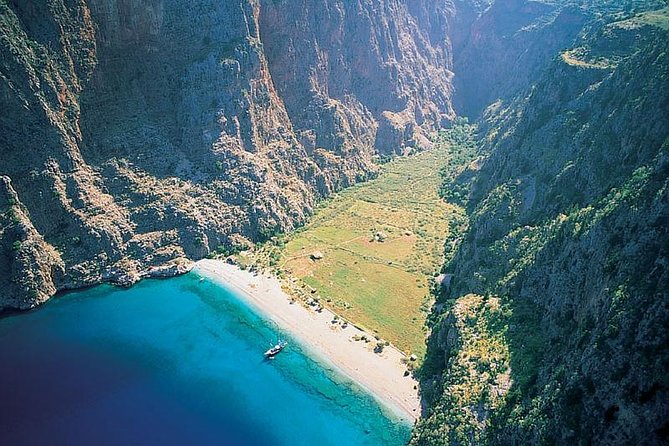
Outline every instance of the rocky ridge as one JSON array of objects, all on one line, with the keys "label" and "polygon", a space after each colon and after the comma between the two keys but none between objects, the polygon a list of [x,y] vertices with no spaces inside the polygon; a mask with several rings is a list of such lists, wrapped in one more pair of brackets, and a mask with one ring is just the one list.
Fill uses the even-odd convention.
[{"label": "rocky ridge", "polygon": [[[449,45],[442,32],[453,10],[448,3],[389,0],[375,2],[326,0],[308,3],[247,0],[237,2],[164,0],[121,1],[109,0],[45,0],[26,2],[0,1],[0,140],[4,186],[18,204],[1,208],[3,272],[0,285],[13,291],[0,299],[0,309],[32,307],[58,290],[109,281],[128,285],[166,265],[173,273],[187,270],[190,259],[198,259],[217,249],[233,249],[300,225],[318,199],[376,174],[375,156],[429,146],[429,134],[452,118]],[[28,247],[14,252],[11,247],[19,237],[11,206],[20,206],[18,217],[37,246],[50,254],[40,261],[27,259]]]},{"label": "rocky ridge", "polygon": [[669,383],[664,372],[669,364],[666,327],[669,320],[668,272],[669,164],[669,62],[667,50],[669,17],[667,9],[603,23],[556,55],[541,77],[514,99],[490,109],[481,125],[481,158],[469,166],[453,184],[469,191],[467,202],[470,223],[445,271],[453,276],[449,292],[440,296],[422,376],[423,395],[430,408],[414,433],[413,445],[493,444],[665,444],[669,436]]},{"label": "rocky ridge", "polygon": [[521,0],[494,1],[490,0],[456,0],[454,4],[455,13],[449,33],[452,44],[454,77],[453,88],[458,93],[453,96],[453,104],[458,114],[474,119],[480,118],[488,107],[499,102],[507,103],[535,82],[551,64],[556,54],[573,46],[575,40],[594,32],[616,15],[628,15],[648,9],[662,8],[666,3],[662,0],[630,0],[625,2],[594,0]]},{"label": "rocky ridge", "polygon": [[450,284],[435,306],[427,359],[421,373],[426,414],[415,430],[412,444],[664,444],[669,437],[667,362],[669,198],[667,12],[632,14],[634,9],[660,6],[663,1],[575,1],[401,0],[288,2],[279,0],[199,1],[159,0],[44,0],[29,2],[0,0],[0,285],[0,310],[32,308],[59,290],[107,281],[128,285],[146,276],[168,276],[189,270],[192,259],[246,245],[300,225],[317,200],[376,173],[375,157],[428,146],[430,133],[453,118],[453,91],[457,110],[480,115],[481,156],[445,187],[467,203],[469,223],[445,269]]}]

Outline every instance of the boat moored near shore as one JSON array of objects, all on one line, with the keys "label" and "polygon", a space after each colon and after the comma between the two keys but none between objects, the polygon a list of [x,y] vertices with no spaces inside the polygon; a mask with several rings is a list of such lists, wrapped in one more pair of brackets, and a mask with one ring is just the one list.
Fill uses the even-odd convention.
[{"label": "boat moored near shore", "polygon": [[276,344],[269,349],[264,353],[265,358],[270,359],[274,358],[277,354],[281,352],[288,344],[287,342],[282,340],[278,340]]}]

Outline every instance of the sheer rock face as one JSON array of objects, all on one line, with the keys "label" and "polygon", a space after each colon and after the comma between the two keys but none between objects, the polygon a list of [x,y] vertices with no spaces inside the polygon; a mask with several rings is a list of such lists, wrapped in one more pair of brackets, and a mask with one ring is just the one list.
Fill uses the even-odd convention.
[{"label": "sheer rock face", "polygon": [[0,286],[7,297],[8,306],[18,309],[28,309],[47,300],[50,296],[56,292],[56,284],[64,272],[64,264],[59,254],[52,246],[45,242],[43,238],[36,230],[32,224],[26,210],[12,186],[9,177],[0,175],[0,208],[4,210],[0,217]]},{"label": "sheer rock face", "polygon": [[[666,444],[669,412],[669,380],[665,372],[669,364],[669,224],[669,83],[668,30],[638,18],[598,25],[568,50],[558,53],[541,76],[508,104],[490,110],[482,127],[483,154],[475,171],[462,176],[470,185],[469,203],[470,226],[446,271],[455,275],[449,292],[441,303],[446,310],[434,327],[427,361],[437,365],[435,375],[423,379],[431,407],[415,434],[413,444],[473,444],[507,445],[516,444]],[[448,342],[455,325],[453,313],[473,293],[500,301],[504,316],[493,325],[489,316],[472,314],[470,326],[494,326],[494,333],[510,348],[507,357],[493,360],[480,355],[458,362],[458,355],[479,344],[465,340]],[[505,371],[511,383],[501,401],[490,391],[474,401],[458,398],[449,380],[463,363],[487,372],[489,385]],[[477,388],[480,382],[459,374],[458,388]],[[473,406],[488,413],[484,421],[471,415]]]},{"label": "sheer rock face", "polygon": [[[317,200],[339,189],[375,175],[374,157],[410,146],[428,146],[430,133],[452,117],[449,43],[440,30],[446,28],[451,12],[450,1],[439,2],[383,0],[366,2],[320,0],[316,2],[184,0],[41,0],[30,2],[7,1],[0,4],[0,144],[2,152],[1,171],[22,203],[20,216],[36,246],[50,246],[43,262],[29,261],[28,251],[4,250],[2,280],[17,284],[11,293],[2,293],[0,309],[30,307],[59,290],[108,280],[129,285],[154,267],[166,266],[165,271],[182,271],[186,258],[200,258],[219,246],[243,245],[302,223]],[[2,247],[12,246],[15,235],[14,221],[3,206]]]},{"label": "sheer rock face", "polygon": [[260,16],[261,33],[274,82],[298,131],[314,130],[316,145],[345,155],[356,147],[374,147],[381,153],[397,152],[406,144],[418,147],[429,144],[428,134],[453,117],[450,104],[451,94],[450,50],[447,39],[447,21],[453,13],[450,2],[406,2],[395,0],[377,2],[325,0],[317,2],[303,2],[295,9],[292,2],[264,1]]},{"label": "sheer rock face", "polygon": [[452,31],[454,70],[457,74],[453,81],[457,94],[453,102],[458,114],[478,118],[487,106],[498,100],[510,100],[537,79],[560,50],[569,47],[587,22],[593,18],[590,9],[572,6],[568,1],[549,2],[518,0],[495,1],[488,5],[489,1],[463,0],[456,2],[456,19]]}]

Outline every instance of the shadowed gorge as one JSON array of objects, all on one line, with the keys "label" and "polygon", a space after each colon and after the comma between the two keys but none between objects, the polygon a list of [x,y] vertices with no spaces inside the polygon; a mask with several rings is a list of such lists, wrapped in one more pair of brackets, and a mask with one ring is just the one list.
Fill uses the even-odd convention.
[{"label": "shadowed gorge", "polygon": [[431,406],[413,434],[412,444],[662,444],[667,441],[669,383],[664,372],[669,365],[667,326],[669,319],[667,228],[668,216],[669,73],[667,9],[626,18],[618,16],[599,24],[556,55],[530,87],[508,101],[499,101],[489,108],[480,123],[480,158],[457,175],[445,179],[444,191],[461,190],[470,223],[444,269],[454,276],[449,290],[441,292],[435,308],[426,362],[421,372],[423,395]]}]

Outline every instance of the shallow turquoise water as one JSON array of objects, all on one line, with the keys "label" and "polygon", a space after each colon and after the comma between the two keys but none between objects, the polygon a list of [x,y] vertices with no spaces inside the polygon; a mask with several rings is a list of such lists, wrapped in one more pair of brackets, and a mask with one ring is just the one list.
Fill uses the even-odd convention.
[{"label": "shallow turquoise water", "polygon": [[[383,410],[371,397],[358,390],[356,386],[313,360],[291,339],[221,287],[191,274],[173,279],[145,281],[126,291],[103,286],[60,296],[34,312],[0,319],[0,444],[119,444],[316,445],[401,445],[407,441],[410,427]],[[263,361],[262,353],[277,336],[289,339],[291,345],[273,361]]]}]

